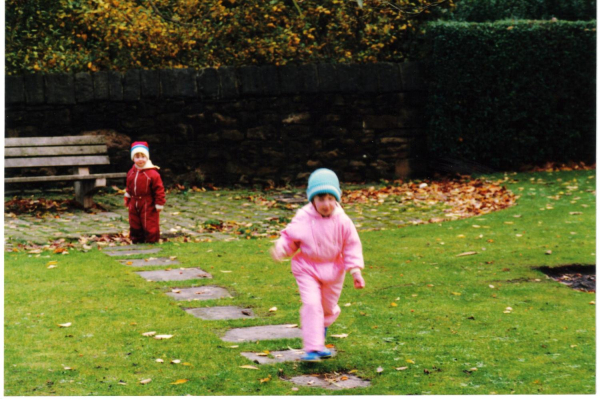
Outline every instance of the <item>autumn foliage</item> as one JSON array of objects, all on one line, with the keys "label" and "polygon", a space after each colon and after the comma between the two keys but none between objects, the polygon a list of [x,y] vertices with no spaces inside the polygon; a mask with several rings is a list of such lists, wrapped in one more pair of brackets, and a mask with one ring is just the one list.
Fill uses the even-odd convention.
[{"label": "autumn foliage", "polygon": [[172,68],[198,68],[211,66],[261,64],[282,65],[292,62],[357,62],[400,61],[405,59],[410,48],[410,41],[418,31],[421,23],[431,18],[438,12],[453,5],[453,0],[365,1],[361,8],[356,1],[338,0],[282,0],[260,1],[219,0],[44,0],[33,2],[22,0],[6,0],[6,57],[6,69],[9,74],[38,71],[53,72]]}]

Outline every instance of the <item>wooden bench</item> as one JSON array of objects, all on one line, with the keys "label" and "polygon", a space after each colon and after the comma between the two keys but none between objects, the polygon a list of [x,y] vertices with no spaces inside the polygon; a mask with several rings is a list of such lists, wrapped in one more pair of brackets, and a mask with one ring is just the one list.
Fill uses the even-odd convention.
[{"label": "wooden bench", "polygon": [[72,167],[72,175],[20,177],[5,178],[5,183],[18,183],[68,181],[74,181],[75,199],[86,208],[92,207],[93,203],[92,197],[95,189],[106,186],[106,179],[125,178],[128,173],[112,173],[90,174],[90,167],[96,165],[110,165],[105,139],[100,136],[66,136],[59,137],[5,138],[5,169],[12,168],[65,167]]}]

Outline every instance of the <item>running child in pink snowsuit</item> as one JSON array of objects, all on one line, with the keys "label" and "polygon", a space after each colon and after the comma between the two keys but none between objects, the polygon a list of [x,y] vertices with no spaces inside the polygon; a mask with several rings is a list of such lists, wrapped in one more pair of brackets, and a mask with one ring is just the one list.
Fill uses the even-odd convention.
[{"label": "running child in pink snowsuit", "polygon": [[341,191],[338,178],[334,172],[328,169],[322,168],[313,172],[309,178],[307,192],[309,203],[298,211],[288,226],[284,229],[271,252],[273,258],[277,261],[296,253],[291,262],[292,271],[299,288],[302,304],[300,312],[303,346],[306,353],[300,360],[307,361],[318,361],[322,358],[331,357],[331,351],[324,346],[327,329],[337,318],[341,311],[337,303],[340,297],[346,272],[350,272],[353,276],[355,288],[362,289],[366,285],[361,273],[364,266],[361,243],[355,226],[340,205]]},{"label": "running child in pink snowsuit", "polygon": [[160,238],[159,213],[166,203],[164,186],[158,171],[159,167],[153,165],[149,158],[149,150],[147,142],[134,142],[131,147],[131,157],[134,163],[127,175],[124,203],[129,211],[130,237],[133,243],[153,243],[158,242]]}]

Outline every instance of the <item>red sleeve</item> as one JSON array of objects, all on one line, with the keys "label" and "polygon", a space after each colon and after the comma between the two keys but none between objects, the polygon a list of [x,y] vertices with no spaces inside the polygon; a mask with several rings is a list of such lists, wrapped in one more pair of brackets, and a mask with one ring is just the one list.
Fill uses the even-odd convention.
[{"label": "red sleeve", "polygon": [[159,173],[154,169],[152,176],[152,188],[151,188],[155,203],[157,205],[163,206],[166,202],[165,192],[162,180]]}]

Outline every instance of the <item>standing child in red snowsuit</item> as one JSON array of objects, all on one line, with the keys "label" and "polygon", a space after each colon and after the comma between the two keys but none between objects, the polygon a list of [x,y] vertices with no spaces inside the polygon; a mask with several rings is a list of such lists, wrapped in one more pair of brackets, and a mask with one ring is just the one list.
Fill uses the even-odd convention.
[{"label": "standing child in red snowsuit", "polygon": [[362,289],[366,285],[361,273],[364,266],[361,242],[354,224],[339,204],[341,200],[341,192],[338,179],[335,173],[328,169],[322,168],[313,172],[309,178],[307,192],[309,203],[300,209],[290,223],[282,232],[271,252],[273,258],[278,261],[295,253],[291,263],[292,271],[299,288],[302,305],[300,313],[304,350],[306,354],[301,357],[302,361],[314,362],[333,355],[325,346],[325,336],[328,328],[337,318],[341,311],[337,303],[340,297],[346,272],[352,274],[355,288]]},{"label": "standing child in red snowsuit", "polygon": [[163,209],[166,202],[164,187],[158,171],[159,167],[153,165],[149,158],[149,150],[147,142],[134,142],[131,147],[131,157],[134,163],[127,175],[126,191],[124,201],[129,210],[130,238],[133,243],[153,243],[158,242],[160,237],[159,218],[159,212]]}]

